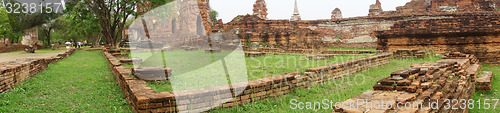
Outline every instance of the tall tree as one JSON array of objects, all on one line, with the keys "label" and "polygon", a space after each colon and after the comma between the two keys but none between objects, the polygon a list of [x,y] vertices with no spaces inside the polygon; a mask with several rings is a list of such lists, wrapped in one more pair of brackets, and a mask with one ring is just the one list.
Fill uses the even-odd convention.
[{"label": "tall tree", "polygon": [[86,40],[87,40],[95,45],[99,44],[101,36],[102,29],[101,28],[98,20],[96,16],[92,12],[86,4],[85,6],[85,2],[78,2],[74,4],[67,4],[72,8],[70,9],[68,8],[65,12],[66,16],[65,20],[69,23],[67,27],[68,28],[70,28],[69,32],[73,32],[86,38]]},{"label": "tall tree", "polygon": [[12,28],[9,21],[8,15],[5,8],[0,8],[0,38],[5,38],[6,36],[6,34],[10,34],[12,32]]},{"label": "tall tree", "polygon": [[53,31],[53,30],[58,29],[64,28],[65,27],[64,23],[65,24],[61,19],[62,18],[59,18],[55,19],[42,25],[39,28],[45,37],[46,42],[46,46],[51,46],[52,42],[51,41],[51,37],[52,39],[51,35]]},{"label": "tall tree", "polygon": [[112,45],[112,46],[116,46],[117,43],[120,38],[121,34],[121,32],[124,28],[124,26],[128,18],[133,14],[135,14],[135,10],[136,6],[139,1],[140,0],[85,0],[85,4],[87,5],[91,12],[95,14],[99,24],[102,29],[103,39],[106,42]]},{"label": "tall tree", "polygon": [[[9,23],[11,24],[12,28],[12,32],[9,34],[7,34],[11,41],[11,42],[15,43],[20,42],[21,37],[24,32],[24,30],[43,25],[47,23],[49,23],[54,19],[62,15],[61,13],[55,13],[57,12],[49,13],[48,13],[37,11],[34,13],[8,13]],[[16,4],[16,3],[20,4],[15,0],[6,0],[3,2],[8,2],[12,4]],[[36,4],[43,3],[46,1],[42,0],[35,3]],[[41,8],[47,10],[46,6],[42,6],[44,8]]]}]

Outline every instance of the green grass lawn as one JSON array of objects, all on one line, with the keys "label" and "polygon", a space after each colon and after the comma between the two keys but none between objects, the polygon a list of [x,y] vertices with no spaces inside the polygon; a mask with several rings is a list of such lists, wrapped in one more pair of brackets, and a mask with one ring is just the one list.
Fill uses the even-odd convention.
[{"label": "green grass lawn", "polygon": [[246,58],[246,62],[248,70],[249,75],[249,79],[252,80],[263,78],[276,75],[294,72],[298,72],[299,71],[304,73],[305,69],[333,64],[347,61],[366,57],[373,56],[371,55],[336,55],[334,58],[325,60],[319,60],[313,59],[305,60],[307,57],[307,55],[268,55],[259,57],[251,58]]},{"label": "green grass lawn", "polygon": [[[185,90],[201,88],[208,86],[214,86],[228,83],[226,79],[217,76],[224,76],[224,69],[220,68],[203,67],[207,64],[212,63],[212,59],[208,59],[204,57],[210,57],[210,54],[204,53],[203,50],[187,53],[183,50],[177,50],[175,51],[165,51],[166,66],[173,69],[173,76],[170,78],[176,80],[174,84],[177,86],[187,86],[180,88],[175,88],[175,90]],[[298,71],[303,72],[309,68],[317,67],[356,59],[370,56],[372,55],[338,55],[331,59],[325,60],[307,59],[306,55],[273,55],[269,54],[269,55],[257,57],[244,58],[246,65],[246,71],[245,75],[248,78],[243,78],[231,82],[240,82],[244,80],[254,80],[271,76],[289,73]],[[149,53],[135,53],[135,57],[145,59],[143,64],[140,66],[158,66],[162,65],[161,55],[152,55],[153,57],[147,57]],[[162,82],[148,82],[148,86],[157,92],[170,91],[174,90],[171,86],[172,82],[168,81]],[[216,60],[217,58],[228,53],[221,52],[223,53],[214,54]],[[228,61],[237,59],[226,58]],[[193,84],[184,82],[192,82],[197,81]],[[132,65],[126,65],[124,66],[132,67]],[[199,70],[192,71],[192,69],[197,69]],[[212,74],[214,73],[223,73],[221,74]],[[191,56],[199,56],[197,57],[189,57]],[[204,78],[200,80],[196,80],[196,79]],[[191,74],[184,74],[188,72]],[[174,60],[168,60],[170,59],[176,59]],[[213,64],[219,63],[217,62]]]},{"label": "green grass lawn", "polygon": [[[379,67],[373,68],[369,71],[361,72],[350,75],[350,76],[334,80],[326,83],[313,86],[308,89],[298,89],[294,91],[287,95],[280,96],[276,98],[269,98],[246,104],[239,107],[216,109],[209,112],[253,112],[257,113],[264,112],[322,112],[331,113],[334,109],[305,109],[303,110],[291,109],[297,102],[294,101],[292,105],[291,100],[295,99],[299,102],[322,102],[325,98],[334,102],[342,102],[348,99],[358,95],[370,89],[375,85],[377,81],[390,75],[390,73],[398,70],[404,68],[406,68],[412,65],[427,62],[434,62],[438,60],[438,58],[427,58],[425,59],[398,59],[394,60],[389,64]],[[306,105],[302,105],[303,108]]]},{"label": "green grass lawn", "polygon": [[[493,71],[493,77],[492,86],[492,90],[490,91],[476,91],[473,96],[473,98],[476,102],[473,109],[470,110],[470,112],[475,113],[481,113],[479,112],[488,113],[500,113],[500,101],[499,103],[495,103],[498,101],[493,101],[490,99],[495,99],[500,99],[499,90],[500,92],[500,81],[499,83],[500,77],[500,66],[487,65],[483,65],[483,67],[482,71]],[[479,103],[476,101],[481,100],[481,107],[479,107]],[[490,101],[486,101],[486,105],[484,102],[485,99],[489,99],[491,100]],[[487,104],[489,104],[490,108]],[[486,109],[486,108],[488,108],[490,109]],[[495,109],[493,108],[496,107]]]},{"label": "green grass lawn", "polygon": [[47,69],[43,71],[11,90],[11,91],[0,94],[0,112],[131,112],[124,95],[118,85],[106,61],[99,51],[90,52],[86,51],[77,51],[74,55],[50,65]]},{"label": "green grass lawn", "polygon": [[373,51],[377,49],[375,48],[354,48],[340,47],[330,47],[327,49],[332,50],[373,50]]}]

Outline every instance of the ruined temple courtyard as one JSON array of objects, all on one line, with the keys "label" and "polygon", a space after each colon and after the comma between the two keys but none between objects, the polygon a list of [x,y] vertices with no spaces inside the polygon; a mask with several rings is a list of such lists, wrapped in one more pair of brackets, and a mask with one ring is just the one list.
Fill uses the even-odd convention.
[{"label": "ruined temple courtyard", "polygon": [[[325,17],[310,17],[311,9],[316,9],[305,2],[326,4],[330,2],[321,1],[288,0],[280,3],[268,0],[251,0],[251,4],[241,1],[234,1],[224,4],[233,4],[243,9],[252,7],[246,12],[222,6],[220,0],[175,0],[162,2],[142,0],[134,4],[127,2],[137,14],[124,20],[124,25],[113,28],[100,26],[103,22],[92,23],[86,20],[76,24],[69,20],[57,20],[51,21],[83,28],[75,29],[62,29],[45,24],[23,31],[20,39],[12,40],[11,34],[0,35],[0,112],[127,112],[144,113],[175,112],[280,112],[382,113],[500,113],[500,81],[500,0],[406,0],[401,3],[388,0],[372,0],[368,3],[359,3],[352,7],[365,7],[367,12],[360,16],[351,16],[353,11],[340,5],[332,6]],[[76,18],[73,13],[83,9],[69,9],[61,17]],[[83,4],[88,1],[76,1],[75,7],[95,8]],[[119,38],[111,39],[105,35],[111,32]],[[284,20],[278,11],[288,11]],[[344,5],[353,5],[346,1]],[[53,33],[52,42],[49,33]],[[386,9],[385,4],[393,9]]]}]

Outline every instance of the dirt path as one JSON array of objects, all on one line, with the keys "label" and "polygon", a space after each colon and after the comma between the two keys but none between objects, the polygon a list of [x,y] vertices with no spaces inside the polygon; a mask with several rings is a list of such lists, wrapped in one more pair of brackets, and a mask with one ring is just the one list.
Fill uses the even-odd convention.
[{"label": "dirt path", "polygon": [[56,56],[59,54],[66,52],[66,50],[41,50],[37,53],[27,53],[23,51],[18,52],[4,53],[0,53],[0,64],[5,62],[14,61],[21,59],[25,59],[42,58],[47,58],[51,57]]}]

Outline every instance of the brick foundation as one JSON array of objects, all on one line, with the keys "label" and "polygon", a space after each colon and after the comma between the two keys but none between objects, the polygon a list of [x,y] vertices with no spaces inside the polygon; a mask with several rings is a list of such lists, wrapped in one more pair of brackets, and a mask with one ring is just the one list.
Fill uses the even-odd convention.
[{"label": "brick foundation", "polygon": [[5,52],[17,51],[21,51],[27,48],[28,48],[28,46],[20,44],[11,44],[13,45],[1,46],[0,49],[0,53]]},{"label": "brick foundation", "polygon": [[277,48],[259,48],[255,51],[266,53],[275,54],[352,54],[356,55],[363,54],[371,54],[382,53],[382,51],[378,50],[324,50],[306,49],[286,49],[288,50]]},{"label": "brick foundation", "polygon": [[72,49],[64,53],[60,54],[55,57],[48,58],[34,59],[28,59],[16,61],[8,62],[9,63],[0,64],[0,93],[7,91],[13,88],[38,73],[47,68],[48,65],[56,62],[62,59],[66,58],[74,53],[76,51]]},{"label": "brick foundation", "polygon": [[[340,63],[308,69],[303,73],[299,72],[295,72],[281,75],[277,75],[247,82],[233,83],[229,85],[212,86],[199,89],[178,91],[160,92],[155,92],[142,80],[136,80],[132,75],[131,69],[123,66],[119,63],[117,58],[113,56],[108,52],[103,52],[103,54],[109,62],[112,70],[116,77],[118,82],[131,105],[132,109],[136,112],[180,112],[184,111],[195,112],[201,112],[209,110],[213,108],[221,108],[237,106],[267,98],[274,97],[287,94],[296,89],[301,88],[305,88],[315,84],[342,77],[356,72],[369,70],[370,68],[375,67],[389,63],[392,57],[392,54],[386,54],[363,58]],[[241,94],[232,94],[231,91],[241,91]]]},{"label": "brick foundation", "polygon": [[450,18],[402,21],[395,23],[393,27],[389,30],[381,31],[377,31],[378,43],[377,49],[392,52],[401,49],[413,49],[433,51],[438,54],[442,54],[450,52],[461,52],[476,55],[480,61],[491,64],[500,64],[500,32],[497,31],[500,29],[500,24],[498,20],[500,18],[500,14],[493,12],[479,12],[475,13],[469,13],[449,14]]},{"label": "brick foundation", "polygon": [[[372,89],[367,91],[362,94],[347,100],[343,103],[334,105],[335,111],[338,112],[375,112],[380,113],[409,112],[413,113],[420,112],[468,112],[468,108],[464,109],[458,107],[458,109],[447,109],[442,106],[446,105],[445,99],[458,99],[459,102],[462,99],[469,100],[475,90],[475,84],[474,79],[481,67],[474,55],[463,55],[467,57],[458,57],[454,58],[456,54],[452,54],[449,58],[453,59],[445,59],[435,62],[430,62],[414,65],[409,68],[404,69],[394,72],[387,78],[380,80]],[[413,102],[422,103],[416,107],[395,107],[399,104],[414,103]],[[388,107],[382,108],[370,107],[370,103],[372,105],[384,103],[384,104],[393,106],[387,110]],[[438,102],[439,107],[432,108],[429,102]],[[355,103],[358,108],[351,107],[347,106],[351,103]],[[458,52],[458,56],[462,56],[462,54]],[[363,101],[359,101],[360,98]]]}]

